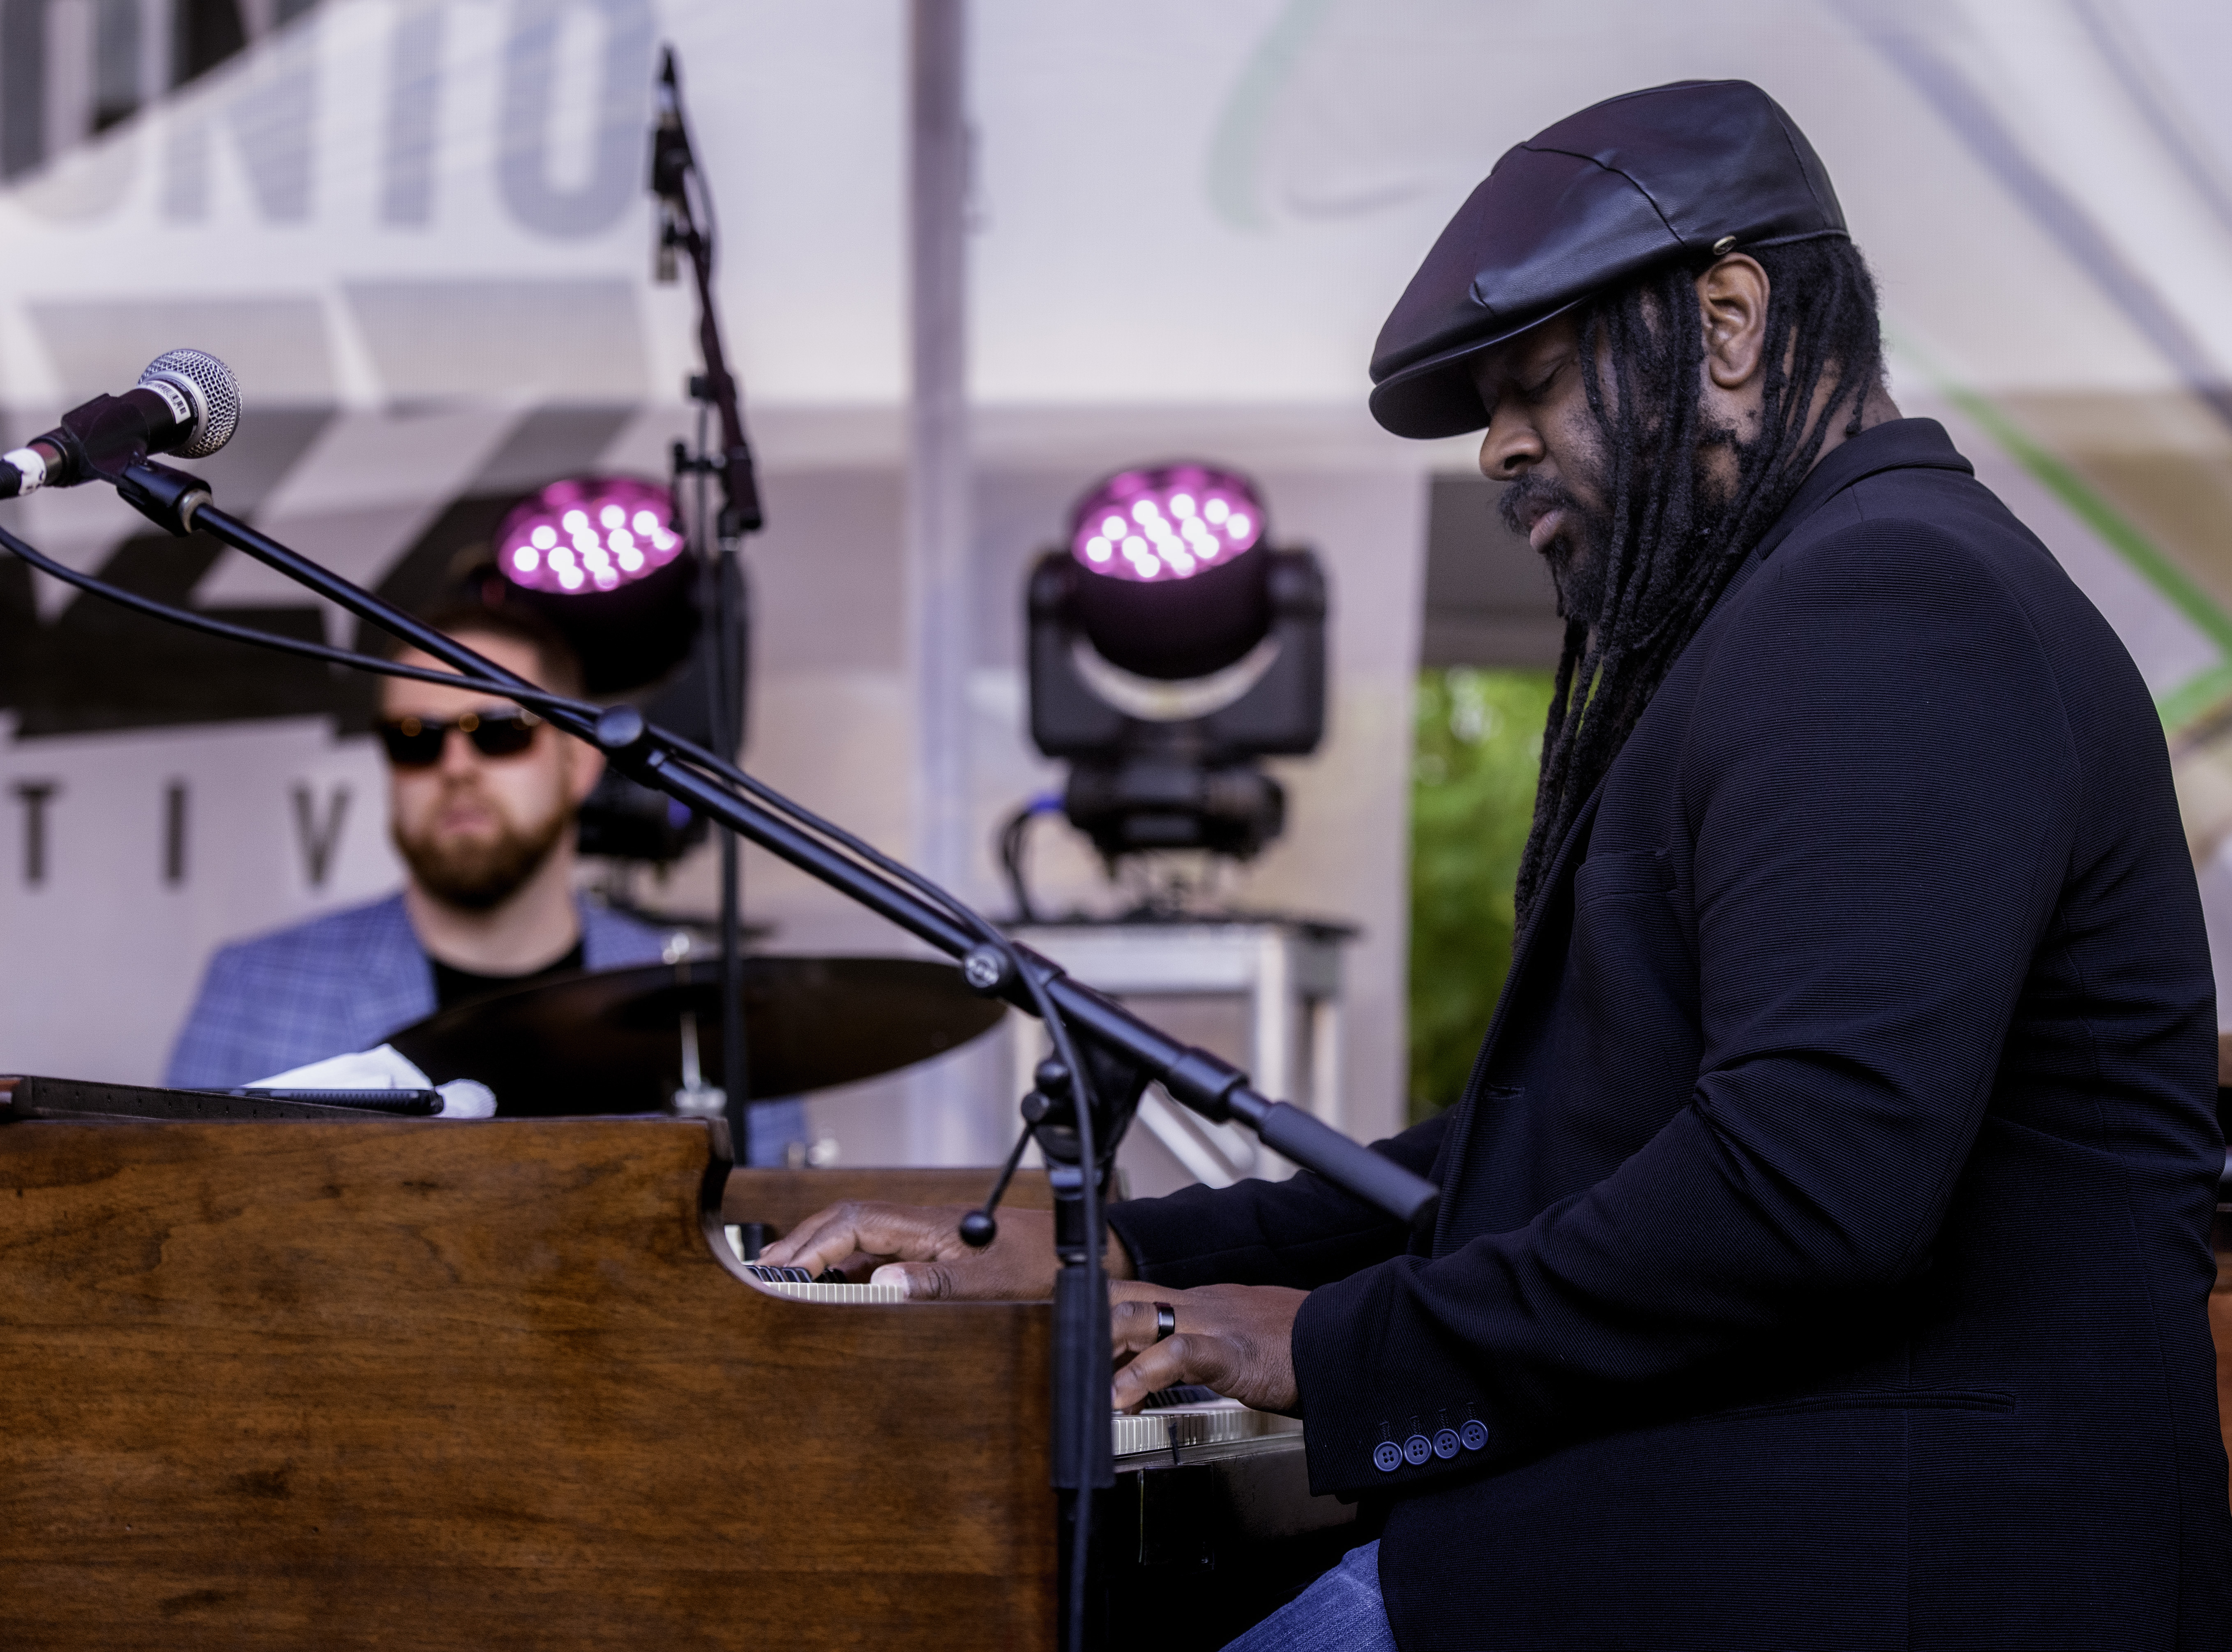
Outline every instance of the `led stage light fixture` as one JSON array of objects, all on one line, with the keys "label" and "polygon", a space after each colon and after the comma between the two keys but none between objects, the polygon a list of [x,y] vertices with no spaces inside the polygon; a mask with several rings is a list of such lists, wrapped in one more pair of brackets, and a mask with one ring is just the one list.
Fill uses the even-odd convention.
[{"label": "led stage light fixture", "polygon": [[[589,476],[554,480],[513,505],[501,518],[486,552],[498,578],[483,589],[503,602],[531,609],[562,633],[581,658],[587,693],[597,698],[633,697],[654,721],[704,742],[711,740],[710,693],[702,649],[693,647],[701,628],[698,589],[703,567],[680,529],[670,489],[630,476]],[[657,863],[671,862],[705,835],[704,823],[665,796],[608,769],[579,812],[579,848],[586,854]]]},{"label": "led stage light fixture", "polygon": [[676,524],[672,497],[665,485],[629,477],[587,477],[553,481],[513,507],[499,524],[490,549],[496,568],[514,599],[535,610],[567,635],[582,656],[590,693],[602,695],[637,689],[665,674],[685,655],[698,630],[698,565]]},{"label": "led stage light fixture", "polygon": [[1323,737],[1325,580],[1311,552],[1271,546],[1264,500],[1245,476],[1204,463],[1187,462],[1122,471],[1093,487],[1074,507],[1067,547],[1044,554],[1033,569],[1027,598],[1032,738],[1042,753],[1072,762],[1063,810],[1108,862],[1150,849],[1204,849],[1236,858],[1250,857],[1284,827],[1284,792],[1255,765],[1263,755],[1308,753]]},{"label": "led stage light fixture", "polygon": [[621,584],[645,578],[672,562],[684,549],[682,537],[672,528],[672,501],[666,488],[632,478],[568,479],[551,484],[514,509],[500,528],[496,549],[505,576],[522,588],[568,594],[613,591]]}]

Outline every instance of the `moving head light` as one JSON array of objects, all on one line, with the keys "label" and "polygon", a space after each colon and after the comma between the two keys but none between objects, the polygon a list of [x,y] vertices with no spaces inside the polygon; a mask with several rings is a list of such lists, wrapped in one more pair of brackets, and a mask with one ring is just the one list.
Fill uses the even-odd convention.
[{"label": "moving head light", "polygon": [[566,635],[583,660],[587,691],[593,697],[629,692],[655,681],[683,660],[698,632],[698,563],[676,526],[671,492],[662,485],[626,477],[569,478],[548,484],[516,505],[500,523],[491,549],[509,601],[532,608]]},{"label": "moving head light", "polygon": [[[651,720],[706,744],[711,741],[710,701],[703,649],[692,649],[701,630],[698,589],[703,569],[677,524],[672,491],[663,485],[633,478],[590,476],[555,480],[519,502],[503,517],[490,546],[503,602],[530,608],[565,635],[582,660],[587,693],[599,699],[631,695],[660,685],[644,707]],[[705,823],[677,802],[608,768],[580,811],[578,839],[581,853],[661,864],[675,860],[706,835]]]},{"label": "moving head light", "polygon": [[1283,829],[1284,791],[1254,765],[1261,756],[1307,754],[1320,744],[1324,728],[1326,581],[1312,553],[1270,547],[1262,499],[1244,476],[1204,464],[1183,463],[1121,472],[1094,487],[1074,507],[1067,545],[1041,556],[1030,576],[1027,600],[1031,733],[1041,753],[1072,763],[1063,810],[1108,862],[1149,849],[1199,849],[1244,860]]}]

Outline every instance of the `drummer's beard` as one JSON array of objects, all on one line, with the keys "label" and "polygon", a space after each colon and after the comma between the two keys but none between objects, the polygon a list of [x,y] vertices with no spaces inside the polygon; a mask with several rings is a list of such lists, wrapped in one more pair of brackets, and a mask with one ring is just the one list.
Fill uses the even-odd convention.
[{"label": "drummer's beard", "polygon": [[418,884],[429,894],[450,906],[469,911],[489,911],[509,899],[542,867],[571,823],[571,814],[561,801],[543,818],[522,825],[496,803],[490,810],[501,824],[494,836],[440,836],[432,832],[410,833],[398,819],[392,827],[391,837]]}]

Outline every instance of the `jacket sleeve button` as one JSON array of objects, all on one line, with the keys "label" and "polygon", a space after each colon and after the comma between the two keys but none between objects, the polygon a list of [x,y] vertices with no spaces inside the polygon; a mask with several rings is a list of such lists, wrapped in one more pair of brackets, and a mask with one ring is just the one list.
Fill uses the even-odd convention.
[{"label": "jacket sleeve button", "polygon": [[1458,1434],[1459,1442],[1464,1450],[1475,1452],[1484,1449],[1488,1440],[1488,1432],[1484,1425],[1477,1420],[1469,1420]]},{"label": "jacket sleeve button", "polygon": [[1372,1459],[1376,1468],[1382,1473],[1393,1473],[1400,1467],[1404,1460],[1404,1452],[1393,1441],[1383,1441],[1375,1447]]},{"label": "jacket sleeve button", "polygon": [[1459,1436],[1455,1430],[1445,1428],[1437,1431],[1432,1439],[1432,1448],[1435,1455],[1444,1460],[1453,1459],[1461,1448]]},{"label": "jacket sleeve button", "polygon": [[1415,1434],[1408,1438],[1403,1446],[1401,1454],[1404,1460],[1415,1467],[1424,1464],[1433,1454],[1432,1444],[1424,1434]]}]

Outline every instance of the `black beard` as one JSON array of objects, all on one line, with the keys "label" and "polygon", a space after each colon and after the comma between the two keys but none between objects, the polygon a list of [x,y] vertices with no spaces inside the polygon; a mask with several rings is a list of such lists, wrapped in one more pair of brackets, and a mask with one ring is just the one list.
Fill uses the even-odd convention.
[{"label": "black beard", "polygon": [[[1565,485],[1529,469],[1508,485],[1497,505],[1506,528],[1525,540],[1528,521],[1554,507],[1565,512],[1565,530],[1541,552],[1556,585],[1560,617],[1593,627],[1602,616],[1606,596],[1612,524],[1609,510],[1587,506]],[[1675,556],[1685,562],[1724,537],[1736,511],[1734,491],[1716,480],[1707,464],[1713,449],[1729,448],[1741,464],[1750,457],[1751,448],[1733,430],[1710,430],[1701,441],[1696,457],[1698,471],[1690,530],[1684,544],[1651,547],[1653,556]],[[1608,491],[1611,480],[1599,466],[1596,474],[1580,477],[1599,497]]]},{"label": "black beard", "polygon": [[406,836],[399,825],[391,830],[392,840],[421,888],[446,905],[465,911],[488,911],[507,901],[545,863],[571,822],[569,811],[561,806],[544,819],[521,829],[507,821],[495,839],[440,842]]},{"label": "black beard", "polygon": [[1601,610],[1605,594],[1611,524],[1608,512],[1591,510],[1561,484],[1530,468],[1508,485],[1498,504],[1499,515],[1508,529],[1524,541],[1530,519],[1554,508],[1565,513],[1565,530],[1541,553],[1554,578],[1560,615],[1567,621],[1593,624]]}]

